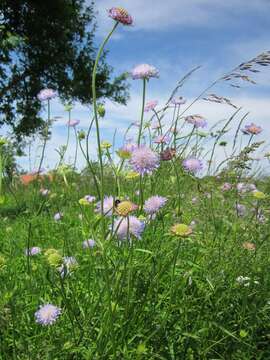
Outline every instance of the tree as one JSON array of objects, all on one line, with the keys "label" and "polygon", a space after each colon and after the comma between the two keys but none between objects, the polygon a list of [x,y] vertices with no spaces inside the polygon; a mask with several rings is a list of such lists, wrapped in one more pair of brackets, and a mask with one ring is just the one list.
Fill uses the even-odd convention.
[{"label": "tree", "polygon": [[[19,142],[26,136],[30,135],[42,128],[43,120],[38,116],[41,106],[36,96],[41,89],[47,87],[57,89],[60,97],[64,101],[79,101],[83,104],[91,104],[91,75],[96,53],[96,49],[94,45],[94,37],[96,26],[93,2],[87,8],[83,0],[1,0],[0,5],[0,126],[4,124],[11,126],[14,135]],[[125,103],[128,97],[125,73],[111,80],[112,68],[106,63],[105,54],[99,67],[97,77],[97,97],[102,98],[107,98],[120,103]]]}]

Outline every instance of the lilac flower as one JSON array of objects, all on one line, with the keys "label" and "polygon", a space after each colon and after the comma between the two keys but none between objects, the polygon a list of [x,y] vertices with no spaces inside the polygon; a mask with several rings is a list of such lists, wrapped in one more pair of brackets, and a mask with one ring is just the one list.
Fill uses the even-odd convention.
[{"label": "lilac flower", "polygon": [[91,203],[95,201],[96,199],[96,197],[94,196],[89,195],[85,195],[84,198],[88,203]]},{"label": "lilac flower", "polygon": [[236,210],[237,214],[239,217],[243,217],[246,213],[246,209],[245,205],[239,204],[240,203],[236,204]]},{"label": "lilac flower", "polygon": [[190,115],[185,118],[185,121],[191,124],[196,128],[202,128],[206,127],[207,123],[205,119],[202,116],[198,115]]},{"label": "lilac flower", "polygon": [[33,247],[25,250],[25,255],[28,256],[32,256],[37,255],[41,253],[41,248],[39,247]]},{"label": "lilac flower", "polygon": [[222,185],[221,190],[221,191],[226,192],[224,191],[228,191],[232,189],[232,185],[230,183],[226,182]]},{"label": "lilac flower", "polygon": [[60,315],[61,313],[61,309],[51,304],[46,304],[42,306],[40,306],[39,310],[35,312],[35,314],[36,322],[44,326],[51,325],[55,322]]},{"label": "lilac flower", "polygon": [[73,120],[68,121],[67,126],[72,127],[76,127],[80,122],[81,121],[77,119],[73,119]]},{"label": "lilac flower", "polygon": [[[114,204],[114,200],[113,196],[105,196],[103,200],[103,205],[104,215],[107,216],[111,216],[113,213]],[[99,201],[96,206],[96,212],[101,213],[101,202]]]},{"label": "lilac flower", "polygon": [[82,245],[84,249],[91,248],[93,248],[96,244],[95,240],[91,239],[90,239],[83,241],[83,244]]},{"label": "lilac flower", "polygon": [[145,146],[140,146],[132,152],[132,157],[131,155],[130,163],[132,166],[134,171],[140,174],[141,175],[149,174],[153,172],[154,170],[158,168],[159,164],[159,159],[158,155],[149,148]]},{"label": "lilac flower", "polygon": [[203,165],[202,161],[194,157],[195,158],[189,158],[184,160],[183,163],[182,163],[185,170],[192,173],[196,173],[203,169]]},{"label": "lilac flower", "polygon": [[42,189],[44,188],[40,189],[40,194],[45,197],[49,195],[50,194],[50,190],[48,189]]},{"label": "lilac flower", "polygon": [[237,184],[236,187],[238,191],[238,192],[243,193],[249,192],[257,190],[256,185],[254,184],[248,184],[240,182],[240,183]]},{"label": "lilac flower", "polygon": [[132,17],[130,16],[126,10],[120,7],[114,7],[110,9],[108,13],[109,17],[110,17],[116,21],[121,23],[124,25],[132,25],[133,21]]},{"label": "lilac flower", "polygon": [[167,135],[161,135],[157,136],[154,140],[154,143],[161,144],[168,144],[170,141],[170,137]]},{"label": "lilac flower", "polygon": [[61,212],[59,212],[54,215],[54,220],[56,221],[60,221],[62,219],[63,215]]},{"label": "lilac flower", "polygon": [[37,97],[40,101],[44,101],[53,99],[53,98],[57,97],[57,92],[52,89],[47,88],[49,89],[44,89],[39,92],[37,96]]},{"label": "lilac flower", "polygon": [[154,110],[158,103],[158,101],[157,100],[154,100],[147,102],[144,109],[145,112],[150,112],[148,111]]},{"label": "lilac flower", "polygon": [[159,77],[159,73],[157,69],[155,67],[148,64],[141,64],[139,65],[138,65],[133,69],[131,74],[133,79],[146,79],[148,80],[153,77]]},{"label": "lilac flower", "polygon": [[152,215],[159,211],[166,203],[167,202],[167,198],[159,196],[153,196],[151,197],[145,201],[144,207],[144,211],[148,214]]},{"label": "lilac flower", "polygon": [[186,100],[181,96],[177,97],[174,97],[171,101],[172,104],[175,105],[182,105],[186,103]]},{"label": "lilac flower", "polygon": [[246,125],[242,131],[244,134],[257,135],[261,133],[262,132],[262,128],[253,123],[249,124],[251,125]]},{"label": "lilac flower", "polygon": [[130,217],[121,218],[117,219],[114,224],[118,238],[121,240],[127,239],[127,236],[129,239],[131,234],[132,235],[138,239],[141,239],[141,236],[145,226],[144,222],[140,221],[137,217],[133,216],[128,216]]}]

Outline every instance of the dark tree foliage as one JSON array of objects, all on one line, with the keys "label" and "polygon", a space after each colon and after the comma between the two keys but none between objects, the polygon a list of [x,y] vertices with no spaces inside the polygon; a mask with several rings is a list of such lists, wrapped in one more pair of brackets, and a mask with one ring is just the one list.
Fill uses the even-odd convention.
[{"label": "dark tree foliage", "polygon": [[[95,59],[96,51],[94,44],[94,35],[96,27],[94,8],[94,3],[86,8],[84,0],[0,0],[0,125],[7,124],[12,128],[15,136],[19,142],[26,135],[30,135],[42,128],[43,120],[38,116],[41,106],[35,95],[43,88],[48,87],[58,90],[60,98],[64,101],[79,101],[84,104],[91,104],[91,73]],[[107,98],[120,103],[125,103],[128,97],[125,74],[111,80],[112,69],[106,62],[104,56],[98,70],[97,79],[97,97],[102,98]]]}]

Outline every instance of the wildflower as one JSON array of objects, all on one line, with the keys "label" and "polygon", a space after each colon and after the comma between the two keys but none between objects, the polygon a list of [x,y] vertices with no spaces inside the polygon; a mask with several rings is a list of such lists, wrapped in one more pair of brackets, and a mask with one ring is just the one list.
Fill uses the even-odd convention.
[{"label": "wildflower", "polygon": [[95,240],[91,239],[89,239],[84,241],[83,242],[82,247],[85,249],[89,248],[93,248],[96,244]]},{"label": "wildflower", "polygon": [[122,216],[126,216],[130,214],[133,211],[137,210],[138,206],[129,201],[121,201],[116,207],[116,211],[118,215]]},{"label": "wildflower", "polygon": [[73,108],[72,104],[70,103],[68,103],[64,105],[64,110],[68,112],[72,110]]},{"label": "wildflower", "polygon": [[207,123],[205,119],[200,115],[190,115],[185,118],[185,121],[193,125],[194,125],[195,128],[202,128],[206,127]]},{"label": "wildflower", "polygon": [[73,120],[68,121],[67,126],[72,127],[76,127],[80,122],[81,121],[77,119],[73,119]]},{"label": "wildflower", "polygon": [[256,249],[256,245],[254,243],[248,242],[244,242],[242,245],[243,248],[248,250],[253,251]]},{"label": "wildflower", "polygon": [[161,144],[168,144],[170,141],[170,137],[167,135],[161,135],[157,136],[154,140],[154,143]]},{"label": "wildflower", "polygon": [[193,197],[191,200],[192,205],[193,204],[196,204],[198,201],[197,197]]},{"label": "wildflower", "polygon": [[137,148],[137,145],[133,143],[126,143],[123,147],[119,149],[117,153],[120,158],[124,159],[128,159],[130,158],[133,151],[133,150]]},{"label": "wildflower", "polygon": [[41,188],[40,190],[40,194],[45,197],[49,195],[50,194],[50,190],[49,189],[45,189]]},{"label": "wildflower", "polygon": [[138,239],[141,239],[141,236],[145,226],[144,222],[140,221],[137,217],[133,216],[129,216],[129,217],[120,218],[115,221],[115,227],[117,235],[120,240],[123,240],[131,237],[129,236],[132,235]]},{"label": "wildflower", "polygon": [[84,140],[86,138],[86,134],[85,131],[82,130],[78,132],[78,136],[79,140]]},{"label": "wildflower", "polygon": [[134,171],[139,173],[141,175],[149,174],[153,172],[154,170],[158,168],[159,164],[159,160],[158,155],[149,148],[145,146],[140,146],[133,151],[131,156],[130,163],[132,166]]},{"label": "wildflower", "polygon": [[112,144],[111,143],[107,141],[103,141],[101,144],[101,148],[104,150],[110,149],[112,146]]},{"label": "wildflower", "polygon": [[[103,205],[104,215],[107,216],[111,216],[113,213],[114,204],[114,200],[113,196],[105,196],[103,200]],[[99,201],[96,206],[96,212],[101,213],[101,202]]]},{"label": "wildflower", "polygon": [[182,237],[188,237],[193,232],[191,227],[185,224],[176,224],[171,227],[171,231],[174,235]]},{"label": "wildflower", "polygon": [[221,191],[226,192],[224,191],[228,191],[232,189],[232,185],[230,183],[226,182],[222,185],[221,190]]},{"label": "wildflower", "polygon": [[181,96],[177,97],[174,97],[171,101],[172,104],[175,105],[182,105],[186,103],[186,100]]},{"label": "wildflower", "polygon": [[241,183],[241,182],[237,184],[236,187],[238,191],[238,192],[243,193],[250,191],[254,191],[257,190],[256,185],[254,184],[249,184]]},{"label": "wildflower", "polygon": [[243,217],[246,213],[246,209],[245,205],[240,204],[236,204],[236,210],[237,214],[239,217]]},{"label": "wildflower", "polygon": [[109,17],[110,17],[114,20],[124,25],[132,25],[133,21],[133,18],[129,15],[127,11],[121,7],[114,7],[110,9],[108,13]]},{"label": "wildflower", "polygon": [[105,108],[103,104],[98,104],[97,109],[98,114],[102,119],[105,115]]},{"label": "wildflower", "polygon": [[56,221],[60,221],[62,219],[63,215],[61,212],[59,212],[54,215],[54,220]]},{"label": "wildflower", "polygon": [[41,248],[39,247],[33,247],[25,250],[25,255],[28,256],[32,256],[37,255],[41,253]]},{"label": "wildflower", "polygon": [[176,154],[176,150],[173,148],[169,148],[165,149],[162,153],[161,151],[160,158],[163,161],[167,161],[172,160],[172,159]]},{"label": "wildflower", "polygon": [[137,172],[131,171],[127,173],[125,177],[125,178],[129,180],[134,179],[139,177],[141,175]]},{"label": "wildflower", "polygon": [[153,77],[157,78],[159,77],[159,73],[157,69],[155,67],[148,64],[139,64],[141,65],[137,65],[132,71],[132,77],[134,80],[137,79],[146,79],[148,80]]},{"label": "wildflower", "polygon": [[94,196],[89,195],[85,195],[84,198],[88,203],[93,203],[96,199],[96,197]]},{"label": "wildflower", "polygon": [[256,199],[261,200],[265,199],[266,197],[266,196],[263,192],[256,190],[254,190],[253,193],[253,195]]},{"label": "wildflower", "polygon": [[145,112],[148,112],[155,109],[155,108],[158,104],[158,101],[157,100],[154,100],[147,102],[144,109]]},{"label": "wildflower", "polygon": [[246,125],[242,131],[244,134],[257,135],[261,133],[262,132],[262,128],[261,127],[256,125],[253,123],[249,124],[251,125]]},{"label": "wildflower", "polygon": [[63,258],[63,262],[61,266],[58,269],[60,273],[61,277],[63,277],[66,275],[67,275],[78,266],[78,263],[75,257],[71,256],[67,256]]},{"label": "wildflower", "polygon": [[46,304],[42,306],[40,306],[39,310],[35,312],[35,314],[36,322],[44,326],[51,325],[55,322],[60,315],[61,313],[61,309],[51,304]]},{"label": "wildflower", "polygon": [[88,199],[82,198],[80,199],[78,200],[80,201],[78,201],[80,205],[84,206],[88,206],[91,204],[86,200]]},{"label": "wildflower", "polygon": [[203,165],[202,161],[194,157],[193,158],[189,158],[184,160],[183,163],[182,163],[185,170],[191,173],[195,173],[201,171],[203,167]]},{"label": "wildflower", "polygon": [[144,211],[148,214],[152,215],[156,213],[163,207],[164,207],[167,201],[167,198],[159,196],[153,196],[151,197],[145,201],[144,207]]},{"label": "wildflower", "polygon": [[38,100],[43,101],[51,100],[52,99],[56,97],[57,97],[57,92],[52,89],[47,88],[49,89],[44,89],[39,92],[37,96]]},{"label": "wildflower", "polygon": [[250,284],[249,280],[250,281],[251,280],[250,277],[238,276],[236,279],[236,280],[240,285],[249,286]]}]

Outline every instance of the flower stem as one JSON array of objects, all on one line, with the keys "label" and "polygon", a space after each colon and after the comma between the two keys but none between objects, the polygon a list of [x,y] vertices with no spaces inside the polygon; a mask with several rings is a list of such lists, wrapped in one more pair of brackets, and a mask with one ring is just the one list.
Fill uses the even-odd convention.
[{"label": "flower stem", "polygon": [[146,87],[146,80],[144,77],[143,82],[143,91],[142,104],[142,108],[140,124],[138,139],[138,146],[140,146],[141,137],[142,133],[143,122],[144,116],[145,101]]}]

